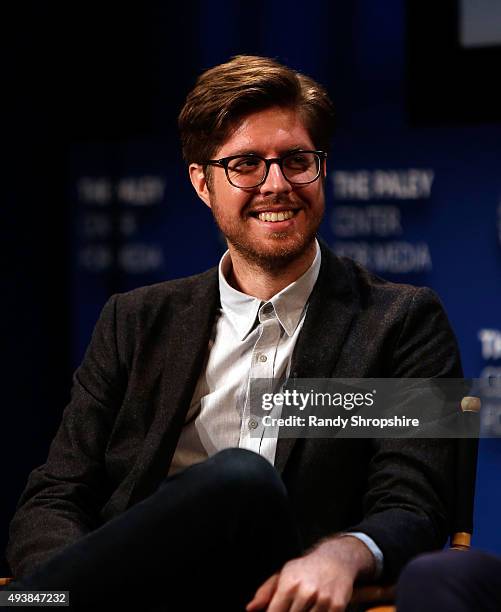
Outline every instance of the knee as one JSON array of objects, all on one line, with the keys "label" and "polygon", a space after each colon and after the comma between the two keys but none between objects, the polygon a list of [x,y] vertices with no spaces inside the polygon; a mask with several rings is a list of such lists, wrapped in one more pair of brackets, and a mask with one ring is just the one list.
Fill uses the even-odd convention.
[{"label": "knee", "polygon": [[418,599],[430,597],[437,601],[448,601],[451,596],[457,594],[462,588],[462,576],[464,572],[464,562],[468,560],[468,553],[459,551],[447,550],[423,554],[411,560],[402,572],[397,584],[397,597],[408,598],[409,594]]},{"label": "knee", "polygon": [[480,557],[483,553],[479,551],[467,551],[445,550],[420,555],[411,561],[404,569],[399,579],[399,583],[410,583],[428,585],[438,583],[445,585],[449,583],[454,584],[458,584],[465,580],[475,572],[475,569],[481,567]]},{"label": "knee", "polygon": [[219,485],[229,492],[236,490],[241,494],[245,492],[248,497],[258,496],[261,502],[270,497],[281,498],[286,498],[286,489],[278,473],[268,460],[256,453],[245,449],[233,448],[221,451],[212,457]]},{"label": "knee", "polygon": [[[399,578],[397,586],[397,606],[399,610],[410,612],[415,612],[423,610],[427,607],[427,602],[432,601],[435,607],[447,595],[444,591],[444,576],[442,554],[436,552],[421,555],[415,558],[408,563],[403,570]],[[432,606],[430,609],[434,610],[437,608]]]},{"label": "knee", "polygon": [[244,484],[252,488],[254,486],[260,487],[269,483],[276,484],[281,481],[275,469],[270,462],[255,452],[239,448],[230,448],[221,451],[212,457],[218,473],[229,483],[234,482],[240,485]]},{"label": "knee", "polygon": [[441,553],[434,552],[421,555],[411,560],[405,567],[400,575],[398,583],[404,588],[407,586],[419,584],[424,586],[430,583],[438,575],[442,575],[443,563]]}]

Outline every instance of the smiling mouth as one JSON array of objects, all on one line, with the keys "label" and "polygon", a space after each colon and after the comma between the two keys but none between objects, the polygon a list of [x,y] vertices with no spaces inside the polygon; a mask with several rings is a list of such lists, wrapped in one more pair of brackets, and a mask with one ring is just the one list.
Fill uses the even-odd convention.
[{"label": "smiling mouth", "polygon": [[288,220],[292,218],[297,214],[298,210],[284,210],[277,212],[261,212],[254,215],[256,217],[261,221],[270,222],[278,222]]}]

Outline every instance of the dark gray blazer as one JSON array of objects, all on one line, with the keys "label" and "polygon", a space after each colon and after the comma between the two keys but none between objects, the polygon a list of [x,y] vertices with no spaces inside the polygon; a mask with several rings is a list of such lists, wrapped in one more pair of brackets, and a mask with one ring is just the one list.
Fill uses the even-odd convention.
[{"label": "dark gray blazer", "polygon": [[[45,464],[32,472],[11,525],[8,560],[16,577],[28,573],[62,547],[69,544],[152,493],[166,475],[204,359],[219,300],[217,269],[202,274],[146,287],[112,297],[104,307],[82,364],[75,374],[72,395]],[[349,529],[365,532],[379,545],[385,557],[385,576],[392,579],[412,555],[444,545],[448,529],[454,447],[451,441],[420,440],[279,439],[275,466],[282,473],[306,546],[333,532]],[[318,280],[311,296],[308,312],[293,355],[291,371],[294,377],[462,377],[456,341],[440,302],[432,290],[387,282],[371,274],[349,259],[336,257],[322,245],[322,264]]]}]

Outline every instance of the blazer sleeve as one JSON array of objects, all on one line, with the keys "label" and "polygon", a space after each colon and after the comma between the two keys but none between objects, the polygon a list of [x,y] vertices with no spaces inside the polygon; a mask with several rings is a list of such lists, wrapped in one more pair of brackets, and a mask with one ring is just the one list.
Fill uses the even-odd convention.
[{"label": "blazer sleeve", "polygon": [[36,469],[30,474],[27,485],[19,501],[10,529],[7,559],[15,576],[20,577],[29,573],[52,556],[57,551],[98,527],[100,523],[99,512],[110,494],[104,466],[104,454],[116,412],[121,404],[126,383],[124,368],[120,360],[116,326],[117,296],[113,296],[105,305],[94,330],[91,341],[81,365],[74,375],[70,402],[64,411],[61,424],[51,445],[46,463]]},{"label": "blazer sleeve", "polygon": [[[452,439],[375,439],[368,472],[368,484],[364,500],[364,519],[358,524],[350,527],[350,531],[360,531],[371,537],[383,552],[384,560],[383,578],[394,580],[406,562],[419,553],[443,547],[448,536],[453,495],[454,469],[456,441]],[[411,300],[393,354],[390,376],[394,378],[426,378],[437,377],[462,378],[462,370],[457,343],[442,305],[434,292],[426,288],[417,288]]]}]

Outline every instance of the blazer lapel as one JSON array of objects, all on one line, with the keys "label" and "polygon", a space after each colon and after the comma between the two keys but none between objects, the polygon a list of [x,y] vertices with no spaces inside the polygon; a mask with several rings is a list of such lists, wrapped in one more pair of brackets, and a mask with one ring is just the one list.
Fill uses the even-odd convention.
[{"label": "blazer lapel", "polygon": [[[359,308],[359,304],[347,274],[340,260],[321,241],[322,261],[319,277],[310,297],[306,317],[293,354],[291,366],[291,378],[331,378],[335,373],[335,368],[353,318]],[[275,466],[279,472],[283,471],[297,439],[279,437],[275,461]]]},{"label": "blazer lapel", "polygon": [[135,465],[136,478],[127,505],[130,506],[153,492],[167,472],[191,401],[199,375],[206,357],[211,333],[219,302],[217,269],[208,271],[202,282],[195,286],[191,294],[186,295],[184,303],[181,307],[175,304],[171,307],[168,344],[165,351],[165,366],[163,374],[160,395],[154,419],[146,437],[142,452]]}]

